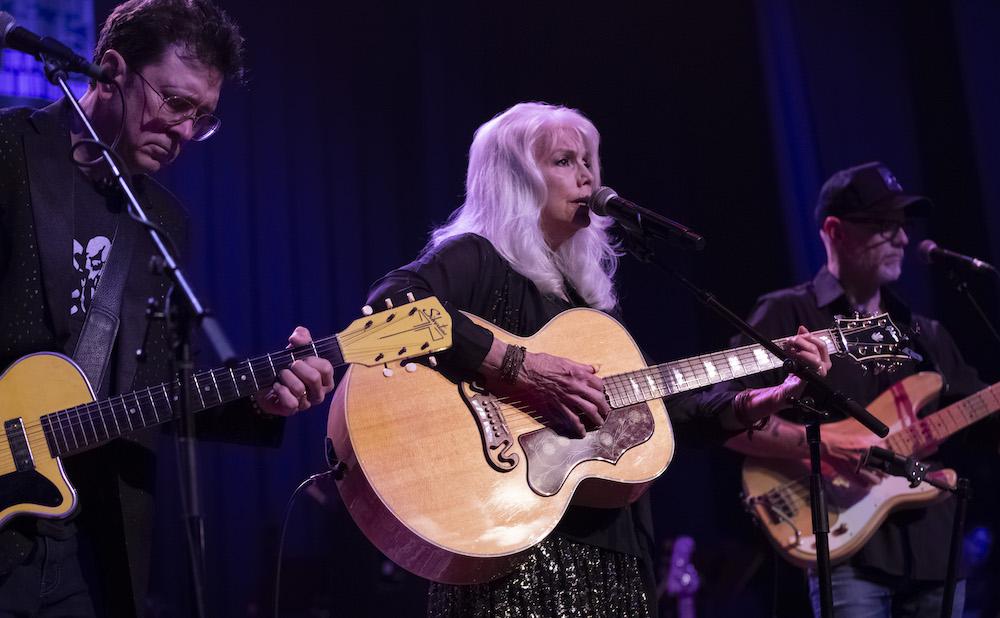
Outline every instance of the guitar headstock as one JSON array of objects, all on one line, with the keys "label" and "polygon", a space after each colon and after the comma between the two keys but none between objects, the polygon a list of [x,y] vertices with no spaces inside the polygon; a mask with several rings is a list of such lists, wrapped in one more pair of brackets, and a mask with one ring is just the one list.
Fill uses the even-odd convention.
[{"label": "guitar headstock", "polygon": [[354,321],[345,330],[338,333],[337,337],[344,361],[349,363],[373,366],[430,355],[450,348],[452,344],[451,319],[438,299],[432,296],[397,306],[386,300],[387,310],[375,313],[367,305],[363,312],[367,315]]},{"label": "guitar headstock", "polygon": [[860,363],[875,363],[886,368],[912,358],[912,353],[908,348],[910,341],[904,331],[894,323],[888,312],[864,317],[858,316],[853,317],[835,316],[835,326],[831,329],[837,338],[840,350]]}]

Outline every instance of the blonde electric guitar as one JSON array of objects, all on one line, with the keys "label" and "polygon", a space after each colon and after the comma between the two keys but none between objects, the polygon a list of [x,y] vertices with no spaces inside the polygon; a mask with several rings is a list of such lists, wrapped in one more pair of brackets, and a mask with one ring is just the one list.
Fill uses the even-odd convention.
[{"label": "blonde electric guitar", "polygon": [[[442,373],[422,366],[413,372],[386,377],[379,368],[352,367],[338,386],[329,415],[328,434],[345,469],[337,488],[358,526],[383,553],[410,572],[431,580],[458,584],[487,581],[507,571],[524,553],[551,533],[570,503],[601,507],[619,507],[636,500],[667,467],[674,451],[673,433],[662,398],[730,379],[778,368],[781,362],[756,345],[649,367],[630,335],[618,322],[597,310],[575,309],[562,313],[531,337],[517,337],[473,315],[469,318],[505,342],[523,345],[531,352],[546,352],[597,366],[612,410],[603,426],[580,439],[569,439],[544,426],[524,404],[493,395],[477,383],[449,381]],[[846,353],[860,360],[899,356],[901,335],[886,315],[864,320],[841,319],[835,328],[818,332],[831,353]]]},{"label": "blonde electric guitar", "polygon": [[[922,372],[903,379],[878,396],[866,409],[891,428],[889,434],[882,442],[872,438],[871,446],[881,446],[903,456],[927,456],[949,436],[1000,409],[1000,382],[921,419],[915,414],[937,397],[942,387],[941,375],[931,372]],[[778,552],[793,564],[804,567],[815,566],[816,556],[809,501],[809,460],[747,458],[743,468],[743,482],[747,505]],[[830,525],[829,543],[832,562],[842,562],[861,549],[891,512],[898,509],[923,507],[943,497],[942,492],[926,483],[911,488],[907,479],[889,476],[874,485],[868,485],[849,472],[838,471],[825,465],[823,474]],[[824,438],[837,435],[865,439],[872,435],[853,419],[822,426]],[[946,469],[932,473],[953,486],[957,477],[954,471]]]},{"label": "blonde electric guitar", "polygon": [[[68,357],[53,353],[37,353],[20,358],[0,376],[0,411],[4,430],[0,445],[0,526],[19,514],[58,519],[71,513],[77,504],[76,493],[63,470],[61,458],[99,446],[111,440],[174,419],[172,395],[175,386],[168,383],[94,402],[93,392],[84,374]],[[190,387],[193,410],[199,411],[244,397],[274,383],[277,374],[295,360],[311,356],[327,357],[333,364],[356,363],[383,367],[393,362],[424,356],[449,348],[451,344],[450,319],[438,300],[432,297],[359,319],[337,335],[241,362],[233,367],[194,373]]]}]

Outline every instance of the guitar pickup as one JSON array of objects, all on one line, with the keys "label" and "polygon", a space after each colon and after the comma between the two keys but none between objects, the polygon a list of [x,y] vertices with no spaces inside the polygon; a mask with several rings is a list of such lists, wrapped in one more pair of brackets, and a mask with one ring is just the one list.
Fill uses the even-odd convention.
[{"label": "guitar pickup", "polygon": [[30,471],[35,469],[33,458],[21,418],[17,418],[6,421],[4,425],[8,444],[17,471]]}]

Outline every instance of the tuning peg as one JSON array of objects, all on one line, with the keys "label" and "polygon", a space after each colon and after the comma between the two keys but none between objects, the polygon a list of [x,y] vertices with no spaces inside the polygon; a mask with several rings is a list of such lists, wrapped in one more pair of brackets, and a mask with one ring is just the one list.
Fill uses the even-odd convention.
[{"label": "tuning peg", "polygon": [[438,364],[436,358],[432,355],[433,356],[428,356],[428,362],[431,367],[437,367]]},{"label": "tuning peg", "polygon": [[393,308],[393,304],[391,300],[392,299],[386,298],[384,301],[387,309],[391,309]]},{"label": "tuning peg", "polygon": [[369,305],[365,304],[361,309],[361,313],[365,316],[371,316],[374,312],[373,308]]},{"label": "tuning peg", "polygon": [[387,366],[386,365],[383,369],[383,373],[384,377],[392,377],[394,374],[393,370]]},{"label": "tuning peg", "polygon": [[406,297],[409,302],[415,302],[415,298],[413,293],[411,292],[406,292]]},{"label": "tuning peg", "polygon": [[417,371],[417,365],[411,362],[404,365],[404,369],[409,373],[413,373]]}]

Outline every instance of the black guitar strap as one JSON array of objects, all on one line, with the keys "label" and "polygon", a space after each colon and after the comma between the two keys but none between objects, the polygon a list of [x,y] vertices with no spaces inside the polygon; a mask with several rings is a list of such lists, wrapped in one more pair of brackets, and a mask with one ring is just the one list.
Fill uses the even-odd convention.
[{"label": "black guitar strap", "polygon": [[123,291],[130,267],[137,227],[123,210],[119,216],[109,257],[101,273],[101,277],[89,307],[73,356],[74,360],[83,371],[98,396],[105,395],[107,375],[113,348],[119,327]]}]

